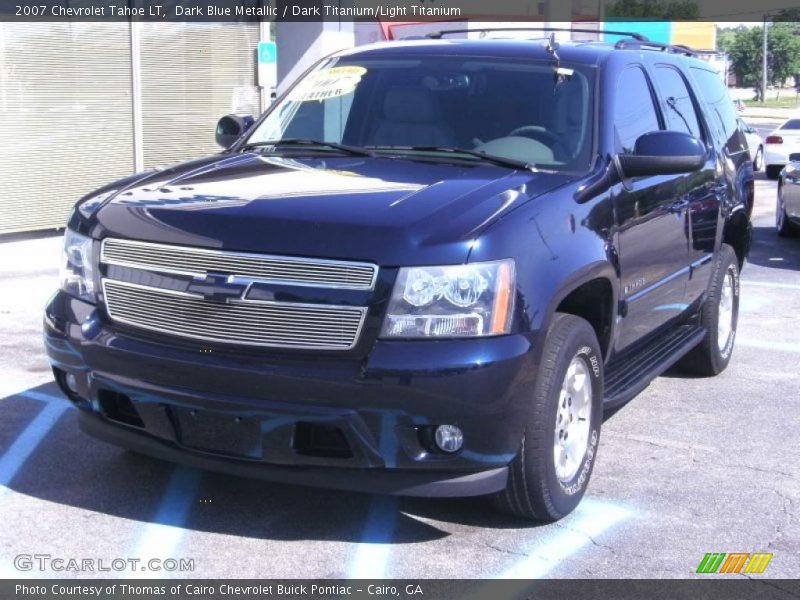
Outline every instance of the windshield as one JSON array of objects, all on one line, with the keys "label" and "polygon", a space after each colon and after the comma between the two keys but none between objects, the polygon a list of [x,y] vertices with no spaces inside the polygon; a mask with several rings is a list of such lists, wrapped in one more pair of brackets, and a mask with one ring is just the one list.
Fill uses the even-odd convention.
[{"label": "windshield", "polygon": [[[593,88],[591,70],[562,63],[558,71],[550,61],[522,61],[481,57],[429,57],[366,58],[348,57],[326,61],[293,88],[248,138],[247,143],[253,144],[282,139],[315,140],[371,149],[380,155],[423,155],[441,157],[445,155],[434,148],[458,148],[531,164],[539,168],[586,171],[591,163]],[[450,154],[464,160],[481,160],[477,156]]]}]

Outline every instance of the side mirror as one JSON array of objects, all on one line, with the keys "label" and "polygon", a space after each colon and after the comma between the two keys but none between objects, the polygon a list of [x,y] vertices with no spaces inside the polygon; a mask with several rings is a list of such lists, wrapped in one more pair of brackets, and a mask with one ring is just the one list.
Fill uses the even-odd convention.
[{"label": "side mirror", "polygon": [[690,173],[703,167],[706,161],[706,148],[701,141],[686,133],[674,131],[657,131],[643,134],[636,140],[633,154],[618,154],[619,165],[624,175],[628,177],[633,177]]},{"label": "side mirror", "polygon": [[217,144],[224,148],[228,148],[252,126],[255,119],[251,116],[243,116],[231,114],[223,117],[218,121],[215,136]]}]

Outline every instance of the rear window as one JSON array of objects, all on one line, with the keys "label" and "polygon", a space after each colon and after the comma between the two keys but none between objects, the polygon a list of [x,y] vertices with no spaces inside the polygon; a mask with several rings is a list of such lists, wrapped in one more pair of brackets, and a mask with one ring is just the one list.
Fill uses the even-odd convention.
[{"label": "rear window", "polygon": [[795,130],[800,129],[800,119],[790,119],[782,125],[779,129],[791,130]]},{"label": "rear window", "polygon": [[737,129],[738,122],[735,107],[719,74],[699,67],[692,67],[691,70],[698,84],[698,91],[713,112],[716,119],[711,119],[711,124],[718,132],[722,140],[728,140]]}]

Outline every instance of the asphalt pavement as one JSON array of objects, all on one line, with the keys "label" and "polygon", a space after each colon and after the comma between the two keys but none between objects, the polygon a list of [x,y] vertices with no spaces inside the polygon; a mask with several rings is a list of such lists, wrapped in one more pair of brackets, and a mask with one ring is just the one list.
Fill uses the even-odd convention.
[{"label": "asphalt pavement", "polygon": [[[497,515],[484,499],[408,499],[331,491],[254,481],[177,467],[98,442],[78,432],[76,413],[55,389],[41,345],[41,310],[57,285],[60,237],[38,236],[0,242],[0,577],[86,576],[251,577],[393,577],[410,578],[547,577],[691,577],[707,552],[768,552],[774,555],[762,577],[796,577],[800,569],[800,373],[800,239],[779,239],[773,230],[776,185],[760,174],[756,183],[755,244],[743,273],[738,341],[729,368],[715,379],[689,378],[670,372],[605,421],[595,471],[585,499],[575,513],[557,524],[534,525]],[[53,568],[25,570],[27,555],[94,560],[97,568],[117,558],[193,559],[193,571],[141,572],[141,568],[81,573]]]}]

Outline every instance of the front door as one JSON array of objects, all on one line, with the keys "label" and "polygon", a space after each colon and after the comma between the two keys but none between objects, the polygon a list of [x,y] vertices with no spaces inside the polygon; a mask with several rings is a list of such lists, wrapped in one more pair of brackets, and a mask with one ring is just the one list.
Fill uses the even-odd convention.
[{"label": "front door", "polygon": [[[621,350],[640,340],[682,313],[685,308],[685,293],[689,275],[688,258],[689,247],[688,200],[682,192],[687,187],[680,185],[682,176],[662,175],[629,179],[620,185],[614,199],[618,230],[617,245],[621,275],[621,320],[617,327],[616,350]],[[633,64],[621,72],[617,84],[614,107],[617,150],[621,153],[632,152],[636,140],[640,135],[663,128],[649,79],[641,67]]]}]

